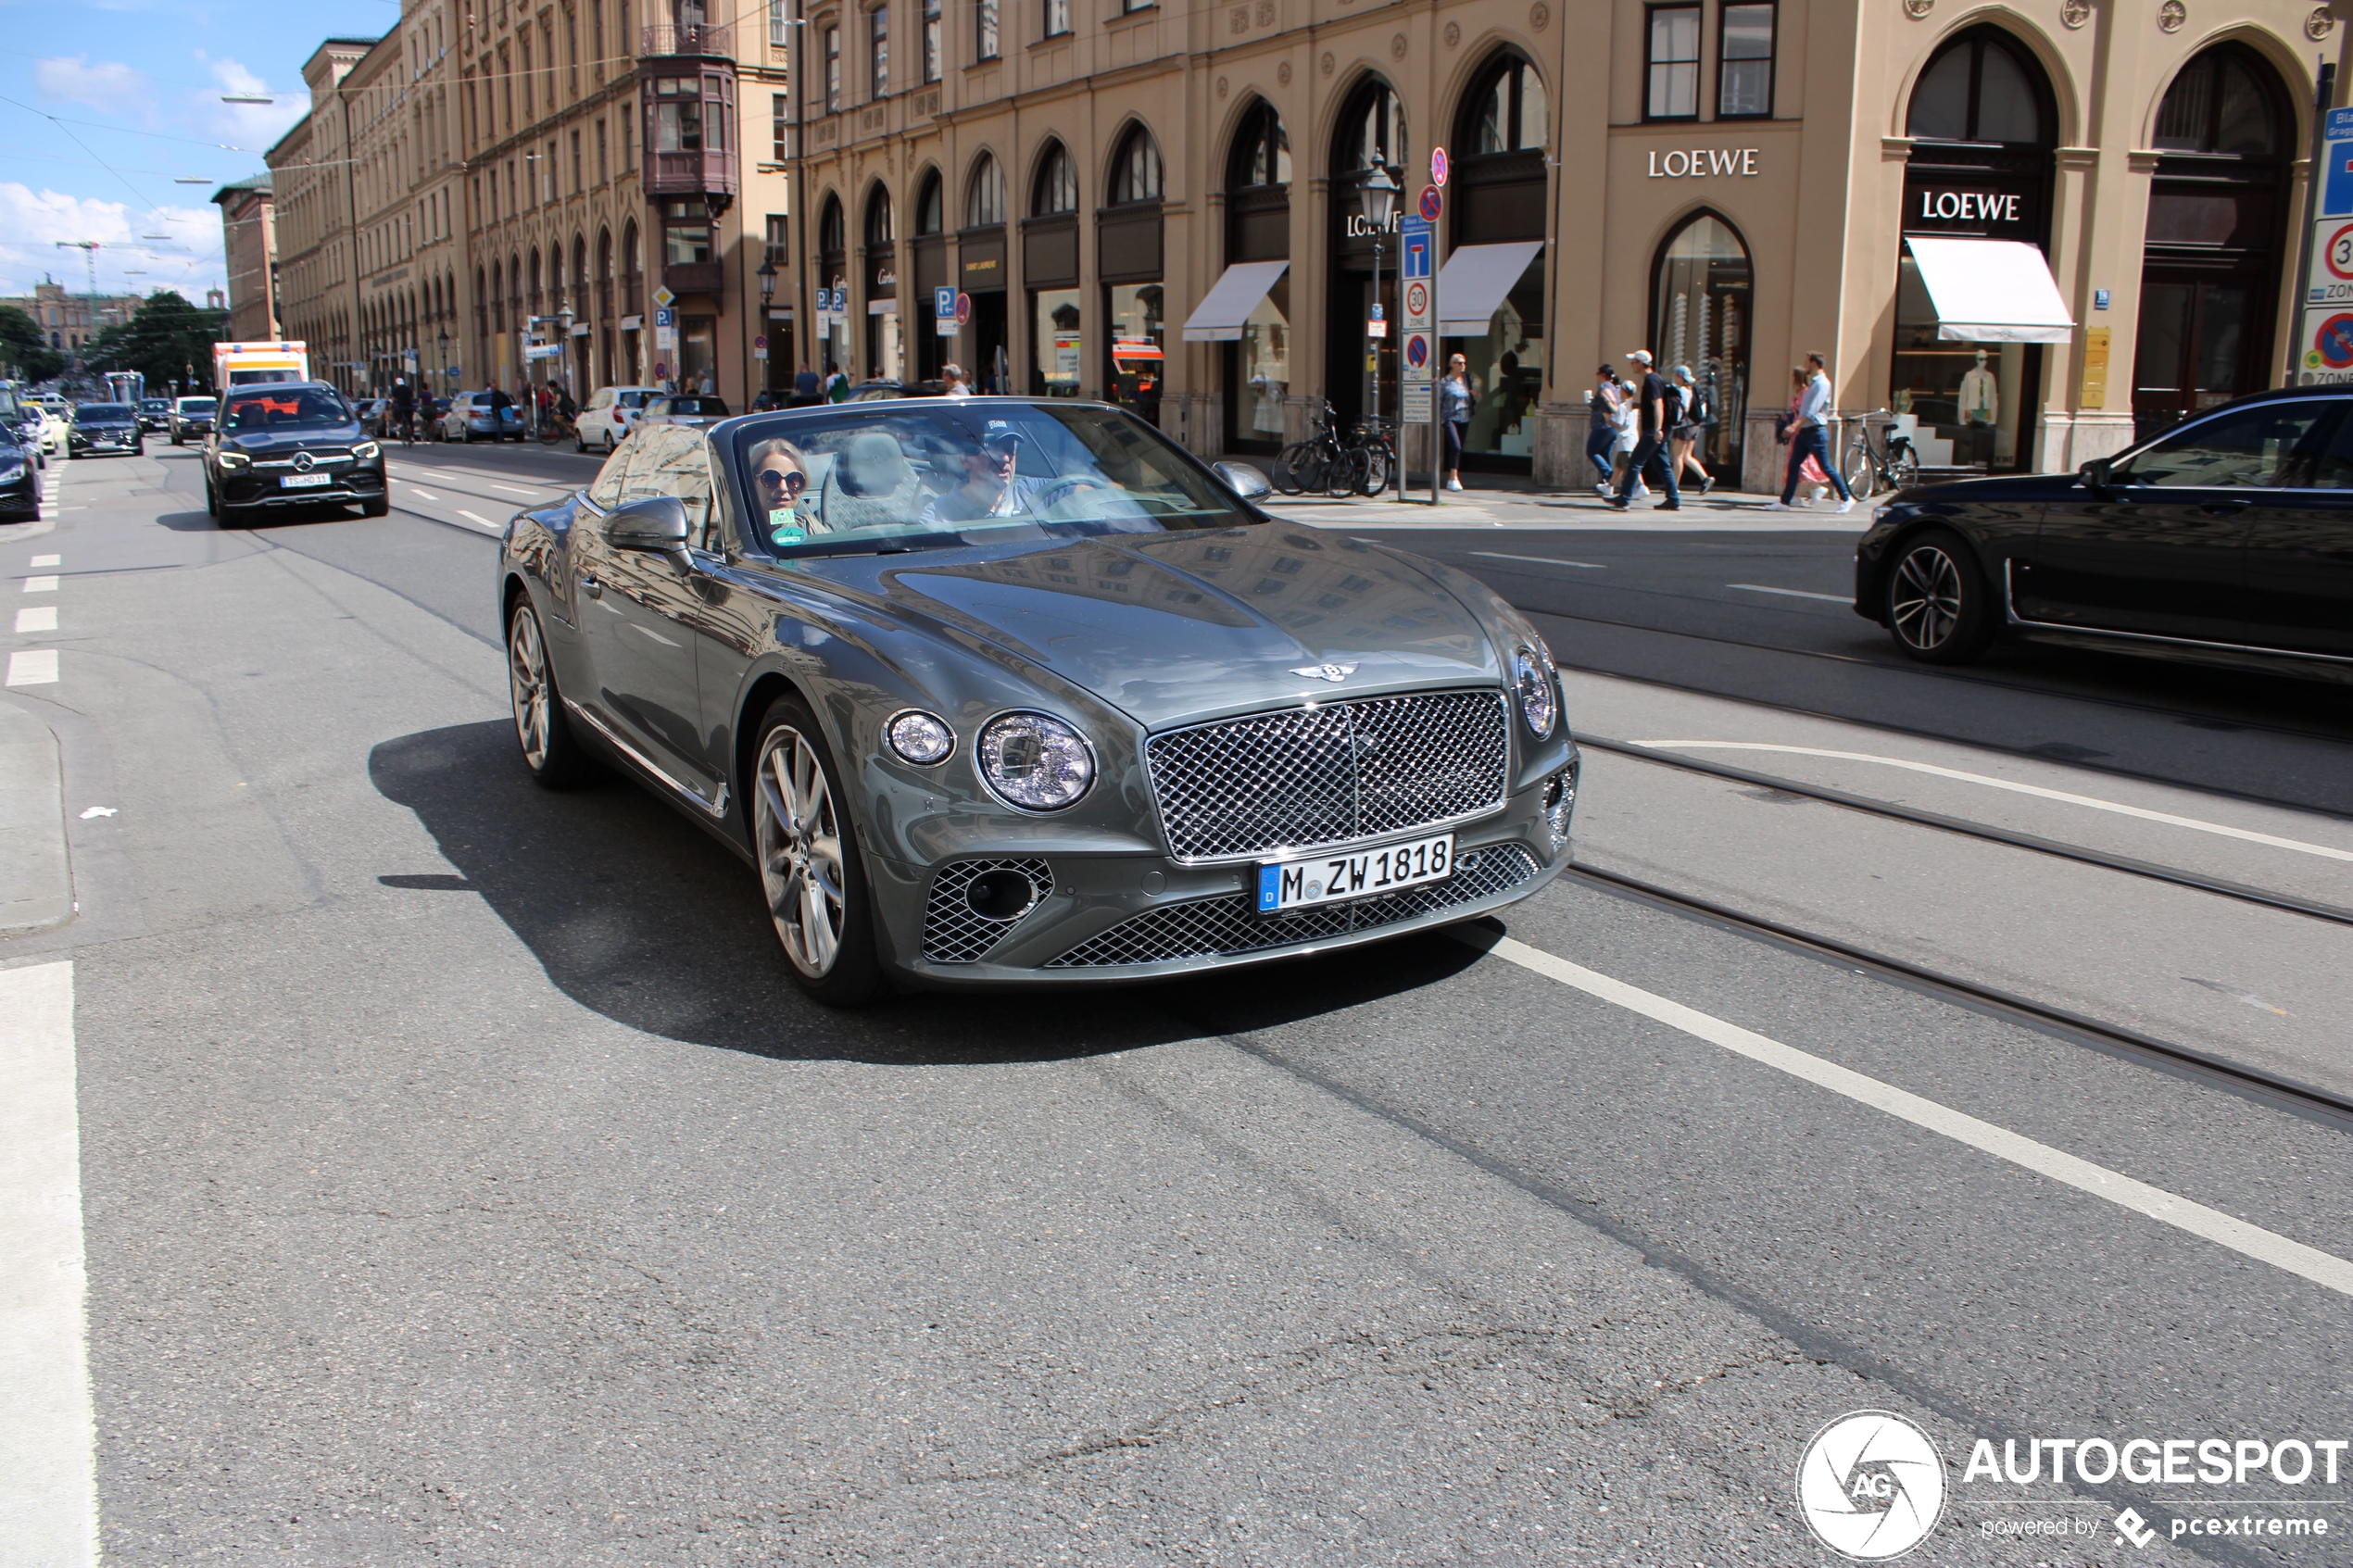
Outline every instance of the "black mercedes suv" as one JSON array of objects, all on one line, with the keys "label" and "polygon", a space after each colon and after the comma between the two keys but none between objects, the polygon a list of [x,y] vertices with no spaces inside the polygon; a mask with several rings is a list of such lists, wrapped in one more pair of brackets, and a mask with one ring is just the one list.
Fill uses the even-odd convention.
[{"label": "black mercedes suv", "polygon": [[203,451],[208,509],[225,525],[266,509],[300,506],[357,505],[367,517],[382,517],[389,510],[383,454],[380,443],[364,435],[355,411],[334,387],[322,383],[287,383],[233,388],[221,399],[214,429]]}]

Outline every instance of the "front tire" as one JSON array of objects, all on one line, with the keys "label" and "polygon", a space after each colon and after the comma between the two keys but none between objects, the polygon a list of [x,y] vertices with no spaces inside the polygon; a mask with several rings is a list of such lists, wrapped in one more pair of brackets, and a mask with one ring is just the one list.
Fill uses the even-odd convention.
[{"label": "front tire", "polygon": [[1900,650],[1913,659],[1931,664],[1959,664],[1973,661],[1986,650],[1997,629],[1992,593],[1977,565],[1975,556],[1957,535],[1944,529],[1931,529],[1906,539],[1889,574],[1884,607],[1890,630]]},{"label": "front tire", "polygon": [[526,593],[517,596],[510,615],[508,645],[511,707],[522,758],[535,783],[552,789],[569,787],[588,771],[588,761],[573,733],[564,713],[553,665],[536,613]]},{"label": "front tire", "polygon": [[828,748],[808,709],[796,697],[786,696],[771,706],[761,721],[750,797],[755,852],[772,919],[796,982],[813,999],[827,1006],[851,1006],[870,1000],[883,987],[870,894],[855,832]]},{"label": "front tire", "polygon": [[208,515],[219,521],[221,516],[221,510],[217,489],[208,470],[204,479],[206,509]]}]

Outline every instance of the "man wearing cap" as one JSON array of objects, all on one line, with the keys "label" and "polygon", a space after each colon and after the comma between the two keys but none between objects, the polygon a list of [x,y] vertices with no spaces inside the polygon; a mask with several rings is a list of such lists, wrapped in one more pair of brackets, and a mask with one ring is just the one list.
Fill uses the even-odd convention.
[{"label": "man wearing cap", "polygon": [[[1637,393],[1639,418],[1637,444],[1617,494],[1607,499],[1613,509],[1625,510],[1629,505],[1631,493],[1646,468],[1661,453],[1666,438],[1667,382],[1655,370],[1653,357],[1647,350],[1637,349],[1625,356],[1636,366],[1642,380]],[[1677,476],[1670,466],[1666,472],[1666,500],[1653,510],[1680,509]]]},{"label": "man wearing cap", "polygon": [[1036,500],[1042,491],[1066,492],[1079,486],[1101,488],[1106,482],[1093,476],[1031,477],[1017,474],[1018,455],[1027,439],[1006,420],[988,420],[977,446],[961,458],[968,477],[964,484],[934,498],[923,511],[920,521],[927,526],[1040,513],[1045,508]]}]

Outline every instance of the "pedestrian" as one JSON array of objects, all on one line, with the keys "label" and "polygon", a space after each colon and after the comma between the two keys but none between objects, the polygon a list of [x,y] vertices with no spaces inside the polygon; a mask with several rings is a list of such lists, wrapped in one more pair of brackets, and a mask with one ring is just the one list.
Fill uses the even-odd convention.
[{"label": "pedestrian", "polygon": [[1705,391],[1697,384],[1689,367],[1678,365],[1672,373],[1680,406],[1677,420],[1670,426],[1669,463],[1679,478],[1689,469],[1697,470],[1700,495],[1705,495],[1712,486],[1712,476],[1696,454],[1696,445],[1703,434],[1708,411]]},{"label": "pedestrian", "polygon": [[828,403],[837,404],[845,402],[850,397],[851,386],[845,370],[837,367],[831,373],[826,383],[825,398]]},{"label": "pedestrian", "polygon": [[[1637,439],[1618,490],[1607,502],[1615,510],[1628,509],[1635,486],[1641,483],[1643,469],[1665,449],[1668,396],[1667,380],[1655,370],[1653,358],[1647,350],[1638,349],[1625,356],[1636,365],[1641,380],[1636,395]],[[1665,472],[1665,498],[1654,510],[1678,510],[1680,505],[1676,472],[1670,464]]]},{"label": "pedestrian", "polygon": [[1614,368],[1606,363],[1598,367],[1596,384],[1588,393],[1589,426],[1586,454],[1598,475],[1596,492],[1605,496],[1613,489],[1616,477],[1613,458],[1617,444],[1619,405],[1618,387]]},{"label": "pedestrian", "polygon": [[1801,373],[1804,384],[1793,415],[1789,462],[1782,495],[1764,509],[1788,510],[1801,479],[1801,467],[1810,457],[1840,495],[1839,513],[1850,512],[1855,502],[1842,476],[1837,472],[1830,451],[1828,424],[1832,395],[1824,358],[1818,353],[1809,353]]},{"label": "pedestrian", "polygon": [[794,382],[794,406],[808,406],[820,402],[821,383],[816,373],[804,362],[799,368]]},{"label": "pedestrian", "polygon": [[[1613,494],[1625,476],[1638,440],[1637,430],[1639,415],[1636,404],[1638,389],[1628,381],[1613,372],[1617,394],[1612,456],[1612,477],[1604,494],[1605,498]],[[1647,500],[1651,493],[1638,471],[1634,476],[1637,495]]]},{"label": "pedestrian", "polygon": [[970,383],[970,374],[959,363],[949,363],[942,368],[942,379],[945,384],[943,395],[953,400],[966,400],[974,395]]},{"label": "pedestrian", "polygon": [[1445,463],[1448,471],[1444,488],[1457,492],[1463,489],[1459,472],[1462,452],[1475,397],[1468,379],[1466,356],[1457,352],[1450,358],[1446,375],[1440,386],[1440,416],[1444,430]]}]

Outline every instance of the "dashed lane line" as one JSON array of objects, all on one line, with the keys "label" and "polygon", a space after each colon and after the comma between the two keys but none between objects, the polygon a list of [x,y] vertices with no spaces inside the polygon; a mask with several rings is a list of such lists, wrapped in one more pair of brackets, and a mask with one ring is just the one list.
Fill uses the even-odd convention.
[{"label": "dashed lane line", "polygon": [[58,611],[55,605],[22,608],[17,612],[14,630],[19,633],[57,631]]},{"label": "dashed lane line", "polygon": [[425,501],[438,503],[439,497],[412,484],[409,487],[413,495]]},{"label": "dashed lane line", "polygon": [[9,656],[5,681],[6,686],[14,687],[56,684],[59,681],[58,651],[54,649],[12,651]]},{"label": "dashed lane line", "polygon": [[1485,929],[1470,928],[1453,933],[1461,940],[1521,968],[1906,1122],[2344,1295],[2353,1296],[2353,1262],[2185,1198],[1806,1052]]},{"label": "dashed lane line", "polygon": [[2352,863],[2353,850],[2323,846],[2041,786],[1896,758],[1849,751],[1767,743],[1692,740],[1647,740],[1634,743],[1656,750],[1728,749],[1805,756],[1878,764],[2095,809]]},{"label": "dashed lane line", "polygon": [[1730,589],[1817,600],[1844,605],[1852,605],[1853,596],[1829,594],[1748,583],[1733,583],[1725,585]]},{"label": "dashed lane line", "polygon": [[1481,551],[1471,551],[1471,556],[1482,558],[1534,563],[1541,565],[1583,570],[1607,570],[1604,564]]},{"label": "dashed lane line", "polygon": [[0,1514],[7,1518],[6,1561],[84,1568],[98,1562],[94,1410],[88,1372],[71,963],[55,962],[0,971],[0,1254],[11,1259],[7,1288],[0,1293]]},{"label": "dashed lane line", "polygon": [[44,554],[32,557],[30,561],[30,566],[36,569],[43,567],[57,567],[61,565],[61,556],[57,554]]},{"label": "dashed lane line", "polygon": [[504,530],[501,526],[468,510],[459,509],[458,515],[474,523],[486,530],[503,533]]},{"label": "dashed lane line", "polygon": [[57,592],[59,580],[58,575],[30,575],[23,580],[23,593]]}]

